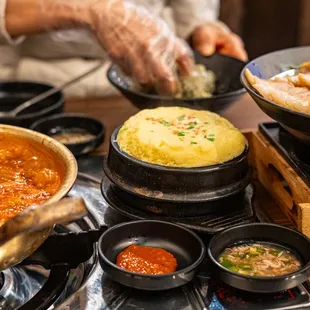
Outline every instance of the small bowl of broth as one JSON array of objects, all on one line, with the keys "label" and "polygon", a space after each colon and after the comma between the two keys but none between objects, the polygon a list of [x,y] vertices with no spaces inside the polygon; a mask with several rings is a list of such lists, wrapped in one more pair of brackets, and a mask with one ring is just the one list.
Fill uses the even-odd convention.
[{"label": "small bowl of broth", "polygon": [[92,151],[103,143],[105,131],[103,124],[99,121],[81,114],[59,114],[42,119],[32,124],[31,129],[45,134],[53,138],[68,147],[71,152],[76,156],[86,154]]},{"label": "small bowl of broth", "polygon": [[215,268],[214,275],[220,280],[231,286],[242,290],[259,293],[266,293],[277,292],[295,287],[307,280],[310,276],[310,240],[304,235],[294,230],[279,225],[260,223],[253,223],[234,227],[220,233],[213,237],[208,246],[208,254]]}]

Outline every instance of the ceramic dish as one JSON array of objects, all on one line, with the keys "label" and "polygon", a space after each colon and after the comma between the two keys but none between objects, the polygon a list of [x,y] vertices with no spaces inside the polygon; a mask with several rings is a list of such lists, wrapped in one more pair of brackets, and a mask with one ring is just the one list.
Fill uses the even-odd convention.
[{"label": "ceramic dish", "polygon": [[62,143],[67,146],[70,151],[76,156],[86,154],[92,151],[104,142],[105,130],[103,124],[99,121],[81,114],[59,114],[46,118],[42,119],[32,124],[31,129],[43,133],[52,137],[58,140],[57,136],[65,139]]},{"label": "ceramic dish", "polygon": [[[260,223],[256,223],[237,226],[224,231],[214,236],[208,246],[208,254],[215,267],[214,274],[218,279],[229,285],[242,290],[259,293],[269,293],[283,291],[297,286],[307,280],[310,275],[310,240],[304,235],[296,231],[279,225]],[[232,271],[221,265],[218,261],[219,256],[226,248],[239,243],[243,242],[267,242],[276,246],[284,247],[288,249],[300,259],[302,267],[296,272],[280,276],[267,277],[247,275]]]},{"label": "ceramic dish", "polygon": [[140,92],[133,89],[130,79],[123,76],[116,65],[112,65],[107,72],[107,76],[112,85],[118,89],[131,103],[140,109],[144,109],[155,108],[161,106],[181,106],[196,109],[208,110],[214,112],[219,112],[227,108],[239,98],[245,92],[239,80],[240,73],[245,64],[245,63],[239,60],[226,56],[215,54],[209,57],[205,57],[195,52],[196,63],[205,65],[206,68],[214,72],[216,76],[216,90],[212,97],[208,98],[182,99],[149,94]]},{"label": "ceramic dish", "polygon": [[[1,102],[0,107],[0,112],[6,112],[12,110],[26,101],[48,90],[53,88],[53,86],[46,84],[22,81],[23,82],[0,82],[0,98]],[[60,91],[55,94],[43,100],[39,103],[28,109],[20,115],[13,117],[0,117],[0,123],[24,127],[29,127],[34,122],[40,119],[53,114],[60,113],[63,111],[64,103],[64,98],[63,93]]]},{"label": "ceramic dish", "polygon": [[[105,273],[115,281],[130,287],[143,290],[166,290],[181,286],[192,280],[195,276],[205,256],[206,250],[202,240],[193,232],[176,224],[160,221],[145,220],[119,224],[107,230],[101,237],[98,242],[99,252],[99,261]],[[140,274],[128,271],[119,267],[115,264],[116,258],[119,253],[132,244],[154,247],[160,247],[171,253],[176,259],[178,263],[177,270],[172,273],[160,275],[156,275]]]}]

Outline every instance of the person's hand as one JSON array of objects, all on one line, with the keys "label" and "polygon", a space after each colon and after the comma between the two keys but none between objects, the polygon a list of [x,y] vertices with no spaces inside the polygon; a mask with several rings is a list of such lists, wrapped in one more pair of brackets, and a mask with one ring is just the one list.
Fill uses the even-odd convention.
[{"label": "person's hand", "polygon": [[190,72],[194,64],[191,53],[189,48],[171,32],[165,22],[153,16],[144,9],[134,5],[132,2],[124,0],[7,0],[5,22],[7,38],[40,33],[44,32],[78,28],[86,28],[92,30],[112,60],[117,64],[128,74],[135,78],[139,83],[154,86],[160,94],[173,94],[176,90],[176,69],[181,74],[185,75]]},{"label": "person's hand", "polygon": [[248,59],[247,53],[246,53],[242,39],[236,34],[230,31],[226,25],[220,22],[213,22],[198,26],[193,32],[192,37],[193,48],[205,56],[209,56],[216,52],[225,55],[231,56],[240,60],[245,61]]},{"label": "person's hand", "polygon": [[91,27],[98,39],[113,61],[121,67],[125,73],[135,78],[140,84],[147,85],[153,85],[160,94],[173,94],[176,90],[176,68],[184,75],[189,73],[194,63],[190,51],[182,41],[176,38],[163,21],[158,19],[142,8],[135,5],[129,2],[118,0],[98,0],[92,2],[90,23]]}]

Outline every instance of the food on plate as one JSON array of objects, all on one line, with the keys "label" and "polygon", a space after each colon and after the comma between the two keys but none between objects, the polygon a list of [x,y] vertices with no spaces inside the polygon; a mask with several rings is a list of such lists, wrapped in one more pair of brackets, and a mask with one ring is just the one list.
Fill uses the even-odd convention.
[{"label": "food on plate", "polygon": [[120,150],[142,161],[163,166],[178,167],[199,167],[219,164],[231,160],[241,154],[245,149],[246,145],[246,141],[241,132],[225,119],[216,114],[206,111],[201,111],[178,107],[161,107],[154,109],[146,109],[141,111],[127,120],[119,131],[117,140]]},{"label": "food on plate", "polygon": [[132,272],[143,274],[150,274],[155,275],[166,274],[171,273],[176,271],[177,267],[177,261],[175,257],[170,253],[164,249],[137,245],[133,244],[128,247],[119,254],[118,255],[116,261],[116,265],[119,267]]},{"label": "food on plate", "polygon": [[298,271],[301,267],[301,262],[294,253],[283,247],[267,243],[250,243],[244,244],[235,245],[227,248],[219,255],[218,262],[224,267],[232,271],[243,274],[253,276],[262,276],[271,277],[284,275]]},{"label": "food on plate", "polygon": [[72,128],[67,130],[58,132],[54,134],[52,134],[52,138],[64,144],[71,144],[84,143],[94,139],[96,137],[85,130],[77,128]]},{"label": "food on plate", "polygon": [[252,87],[266,99],[269,100],[278,105],[295,111],[303,113],[310,114],[310,63],[303,63],[299,68],[295,75],[290,75],[278,77],[275,77],[271,79],[261,79],[253,75],[247,68],[245,71],[245,76]]},{"label": "food on plate", "polygon": [[61,184],[63,176],[63,172],[59,169],[57,160],[53,158],[53,155],[42,149],[41,145],[22,137],[18,137],[14,135],[5,133],[0,133],[0,225],[10,218],[32,205],[40,204],[49,199],[59,188]]},{"label": "food on plate", "polygon": [[189,76],[179,76],[178,81],[179,81],[178,85],[178,89],[175,97],[180,98],[207,98],[211,97],[215,89],[216,78],[214,73],[212,71],[208,70],[202,65],[196,65],[194,69]]}]

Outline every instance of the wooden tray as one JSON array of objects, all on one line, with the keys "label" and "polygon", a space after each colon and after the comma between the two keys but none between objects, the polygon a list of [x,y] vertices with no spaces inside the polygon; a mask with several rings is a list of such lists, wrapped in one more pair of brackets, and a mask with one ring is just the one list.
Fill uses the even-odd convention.
[{"label": "wooden tray", "polygon": [[[254,182],[262,184],[274,199],[285,217],[300,231],[309,237],[310,237],[310,189],[297,174],[294,170],[285,160],[280,154],[268,141],[264,136],[255,130],[248,130],[243,132],[248,140],[250,148],[249,158],[253,171]],[[274,213],[270,208],[274,208],[270,202],[262,201],[261,200],[260,205],[267,213]]]}]

